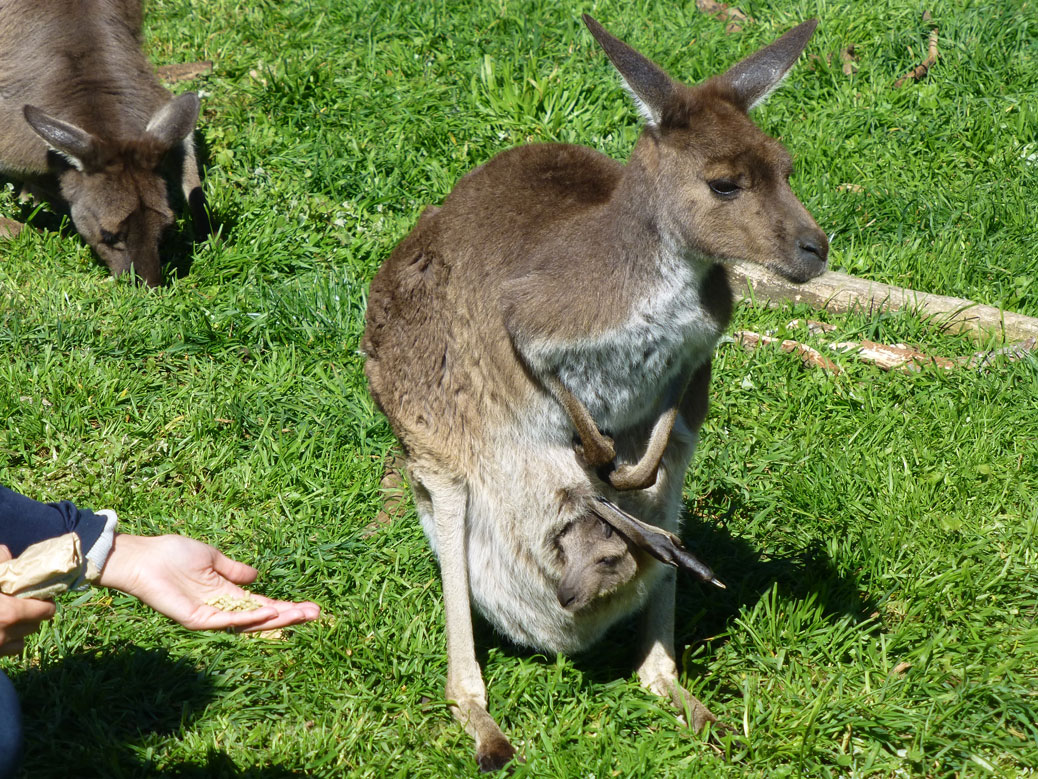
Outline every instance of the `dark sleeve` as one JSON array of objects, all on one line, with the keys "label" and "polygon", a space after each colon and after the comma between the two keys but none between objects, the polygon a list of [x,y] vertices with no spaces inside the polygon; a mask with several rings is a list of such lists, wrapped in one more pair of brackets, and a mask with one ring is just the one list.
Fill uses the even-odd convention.
[{"label": "dark sleeve", "polygon": [[30,545],[43,540],[63,535],[69,532],[76,532],[80,538],[81,550],[90,550],[103,532],[106,524],[106,518],[84,509],[79,509],[69,501],[47,504],[37,502],[0,485],[0,543],[8,546],[13,557],[17,557]]}]

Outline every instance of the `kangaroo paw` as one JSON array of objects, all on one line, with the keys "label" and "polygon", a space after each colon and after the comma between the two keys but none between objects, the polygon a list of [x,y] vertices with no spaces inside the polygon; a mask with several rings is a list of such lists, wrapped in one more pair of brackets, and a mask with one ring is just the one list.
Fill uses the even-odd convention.
[{"label": "kangaroo paw", "polygon": [[609,464],[615,458],[615,448],[613,440],[609,436],[601,435],[594,437],[589,437],[579,444],[575,444],[575,450],[579,458],[590,467],[595,468]]},{"label": "kangaroo paw", "polygon": [[476,760],[482,772],[496,771],[506,766],[515,757],[516,751],[490,714],[486,710],[482,701],[466,697],[457,701],[453,709],[456,718],[463,723],[466,729],[476,740]]},{"label": "kangaroo paw", "polygon": [[616,489],[621,491],[647,489],[655,484],[657,476],[657,468],[647,469],[640,469],[635,465],[624,464],[618,467],[611,472],[608,477],[610,484]]}]

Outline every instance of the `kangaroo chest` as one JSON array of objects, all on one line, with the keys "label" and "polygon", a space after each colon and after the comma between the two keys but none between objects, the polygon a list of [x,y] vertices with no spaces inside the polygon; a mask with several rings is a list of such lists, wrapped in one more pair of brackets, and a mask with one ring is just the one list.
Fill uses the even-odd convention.
[{"label": "kangaroo chest", "polygon": [[569,389],[576,394],[602,429],[617,432],[656,415],[668,392],[681,391],[691,372],[710,358],[727,321],[727,315],[719,316],[718,309],[702,279],[683,263],[680,272],[652,285],[619,325],[574,343],[557,345],[546,368],[554,372]]}]

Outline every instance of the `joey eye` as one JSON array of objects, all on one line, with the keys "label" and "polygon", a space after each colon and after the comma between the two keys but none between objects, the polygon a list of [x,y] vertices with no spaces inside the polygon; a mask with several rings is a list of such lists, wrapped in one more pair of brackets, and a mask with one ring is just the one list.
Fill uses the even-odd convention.
[{"label": "joey eye", "polygon": [[605,567],[612,567],[619,563],[620,559],[621,559],[619,555],[609,555],[611,556],[602,557],[596,561],[597,565]]},{"label": "joey eye", "polygon": [[729,179],[717,179],[707,182],[713,194],[721,198],[728,199],[735,197],[741,189],[737,183]]}]

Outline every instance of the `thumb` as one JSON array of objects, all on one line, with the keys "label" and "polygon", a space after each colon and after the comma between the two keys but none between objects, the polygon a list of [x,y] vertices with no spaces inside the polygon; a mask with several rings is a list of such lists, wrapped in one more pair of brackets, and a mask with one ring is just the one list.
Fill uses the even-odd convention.
[{"label": "thumb", "polygon": [[237,584],[248,584],[255,580],[258,574],[257,570],[251,566],[231,559],[214,549],[213,567],[215,571],[231,582]]},{"label": "thumb", "polygon": [[12,555],[9,548],[6,545],[0,544],[0,562],[4,562],[13,559]]}]

